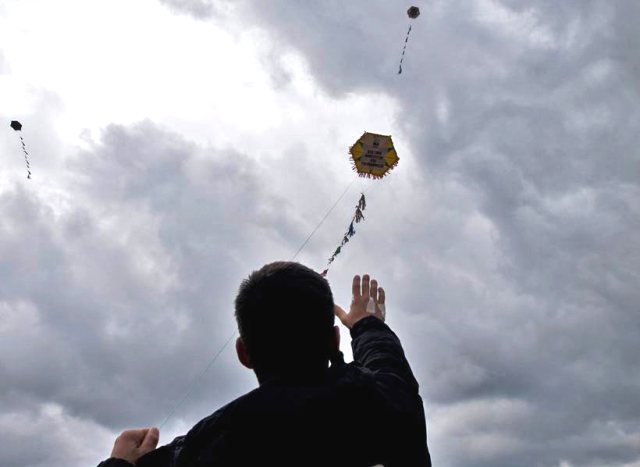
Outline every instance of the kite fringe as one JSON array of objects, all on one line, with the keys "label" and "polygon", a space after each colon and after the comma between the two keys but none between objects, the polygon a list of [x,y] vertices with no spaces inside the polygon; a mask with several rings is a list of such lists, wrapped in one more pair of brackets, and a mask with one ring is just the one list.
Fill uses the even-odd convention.
[{"label": "kite fringe", "polygon": [[399,159],[395,161],[391,164],[387,164],[388,169],[385,173],[381,175],[377,175],[369,173],[365,173],[359,172],[357,168],[356,162],[352,157],[350,157],[352,169],[359,177],[369,179],[382,179],[389,175],[392,169],[393,169],[398,165]]}]

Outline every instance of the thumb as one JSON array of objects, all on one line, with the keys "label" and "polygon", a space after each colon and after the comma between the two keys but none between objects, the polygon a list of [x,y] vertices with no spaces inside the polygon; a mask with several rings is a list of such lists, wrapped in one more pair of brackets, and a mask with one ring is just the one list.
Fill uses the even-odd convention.
[{"label": "thumb", "polygon": [[155,449],[158,443],[159,439],[159,430],[155,427],[149,429],[146,434],[141,444],[139,449],[145,453]]},{"label": "thumb", "polygon": [[338,305],[334,305],[335,314],[342,323],[343,325],[347,326],[347,313]]}]

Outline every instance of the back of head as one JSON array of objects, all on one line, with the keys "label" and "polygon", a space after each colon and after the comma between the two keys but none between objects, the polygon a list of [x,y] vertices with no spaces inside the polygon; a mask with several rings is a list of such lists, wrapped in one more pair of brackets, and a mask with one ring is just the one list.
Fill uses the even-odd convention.
[{"label": "back of head", "polygon": [[292,262],[273,262],[252,273],[242,283],[235,301],[235,312],[240,335],[248,351],[253,368],[261,381],[277,376],[283,376],[293,379],[319,373],[326,369],[330,355],[334,321],[334,308],[333,297],[328,282],[319,274],[303,265]]}]

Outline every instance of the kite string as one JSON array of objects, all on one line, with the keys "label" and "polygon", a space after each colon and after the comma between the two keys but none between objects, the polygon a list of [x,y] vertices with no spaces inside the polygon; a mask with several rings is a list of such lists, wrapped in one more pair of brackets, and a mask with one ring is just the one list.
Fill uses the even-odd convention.
[{"label": "kite string", "polygon": [[361,196],[356,206],[356,210],[351,220],[347,231],[344,233],[342,241],[328,260],[326,267],[321,273],[322,277],[326,277],[331,265],[339,254],[340,254],[345,246],[355,234],[354,223],[357,224],[364,220],[363,212],[366,207],[366,200],[364,192],[364,180],[362,180],[361,189]]},{"label": "kite string", "polygon": [[[237,334],[237,330],[234,330],[233,332],[224,344],[210,360],[204,369],[189,385],[183,397],[174,405],[158,428],[161,430],[168,421],[190,396],[195,388],[201,381],[218,358]],[[314,234],[320,227],[335,208],[351,187],[354,184],[358,177],[356,176],[350,183],[314,229],[313,230],[296,252],[291,261],[293,261],[304,248]]]},{"label": "kite string", "polygon": [[405,39],[404,46],[402,52],[400,61],[399,66],[398,74],[402,74],[402,65],[406,50],[407,44],[412,27],[412,25],[410,25]]},{"label": "kite string", "polygon": [[173,407],[158,428],[161,429],[173,415],[180,406],[186,401],[200,381],[204,378],[205,375],[217,359],[226,348],[235,336],[237,331],[234,331],[224,344],[213,357],[209,362],[202,372],[192,381],[184,395]]},{"label": "kite string", "polygon": [[346,194],[353,184],[354,184],[358,177],[356,176],[345,189],[342,193],[313,230],[298,249],[290,261],[293,261],[303,249],[307,244],[311,238],[324,222],[339,203]]}]

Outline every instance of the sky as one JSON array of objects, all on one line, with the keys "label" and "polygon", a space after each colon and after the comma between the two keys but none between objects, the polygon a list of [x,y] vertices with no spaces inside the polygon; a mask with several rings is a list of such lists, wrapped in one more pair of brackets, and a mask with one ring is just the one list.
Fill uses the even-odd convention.
[{"label": "sky", "polygon": [[[230,345],[200,378],[210,359],[234,333],[233,300],[242,279],[267,262],[290,259],[335,202],[340,200],[296,259],[320,271],[343,236],[361,191],[367,195],[366,219],[328,273],[337,304],[349,305],[351,276],[368,272],[386,289],[388,324],[398,333],[419,382],[427,416],[428,440],[434,466],[640,466],[640,287],[640,32],[637,27],[638,1],[415,0],[423,14],[411,23],[404,4],[380,0],[326,1],[242,0],[5,0],[0,3],[0,367],[0,463],[3,467],[86,466],[107,458],[116,435],[126,428],[161,425],[161,444],[187,431],[195,422],[257,385],[254,375],[239,364]],[[401,163],[383,181],[356,180],[346,151],[364,131],[392,135]],[[28,180],[18,135],[9,126],[10,120],[21,120],[33,176]],[[408,24],[413,25],[401,76],[396,73]],[[350,359],[348,332],[342,328],[342,348]]]}]

